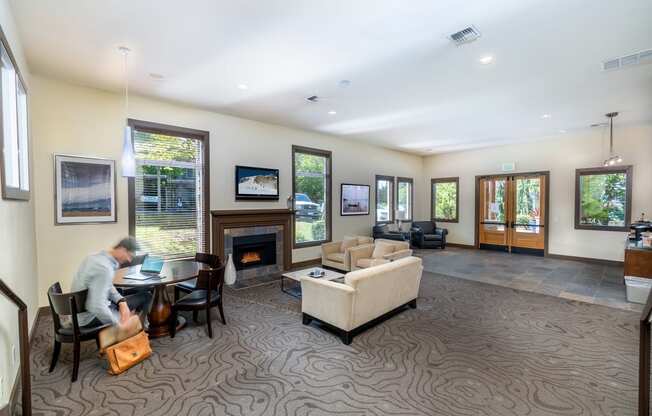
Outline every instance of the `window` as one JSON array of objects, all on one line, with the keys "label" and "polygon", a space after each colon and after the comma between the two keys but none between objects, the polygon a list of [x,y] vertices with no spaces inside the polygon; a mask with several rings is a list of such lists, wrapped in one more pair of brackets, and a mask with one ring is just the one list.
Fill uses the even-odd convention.
[{"label": "window", "polygon": [[141,252],[160,256],[167,260],[192,257],[198,252],[209,252],[209,233],[208,212],[209,195],[208,156],[209,152],[207,132],[138,121],[129,120],[133,133],[136,162],[136,177],[129,180],[129,219],[130,233],[135,236],[141,247]]},{"label": "window", "polygon": [[394,221],[394,194],[393,190],[394,184],[394,177],[388,176],[376,175],[376,223],[390,223]]},{"label": "window", "polygon": [[396,219],[403,221],[412,221],[413,217],[413,178],[407,178],[397,177],[397,198]]},{"label": "window", "polygon": [[30,195],[29,174],[28,120],[27,93],[23,82],[5,38],[0,34],[0,80],[1,98],[0,102],[2,126],[0,145],[2,152],[2,157],[0,161],[2,182],[2,194],[4,199],[29,200]]},{"label": "window", "polygon": [[622,166],[620,167],[612,167],[581,169],[576,169],[575,204],[575,229],[585,229],[615,231],[627,231],[631,216],[632,166]]},{"label": "window", "polygon": [[315,246],[331,240],[331,152],[297,146],[292,147],[294,210],[295,208],[294,241],[294,248]]},{"label": "window", "polygon": [[440,178],[438,179],[431,179],[431,218],[436,221],[447,222],[459,222],[459,178]]}]

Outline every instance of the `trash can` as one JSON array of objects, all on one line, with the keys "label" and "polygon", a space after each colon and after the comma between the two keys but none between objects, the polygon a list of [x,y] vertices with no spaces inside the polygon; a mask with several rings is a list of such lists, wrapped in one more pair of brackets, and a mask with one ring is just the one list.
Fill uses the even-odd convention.
[{"label": "trash can", "polygon": [[652,279],[632,276],[625,276],[626,292],[627,300],[630,302],[645,304],[651,289],[652,289]]}]

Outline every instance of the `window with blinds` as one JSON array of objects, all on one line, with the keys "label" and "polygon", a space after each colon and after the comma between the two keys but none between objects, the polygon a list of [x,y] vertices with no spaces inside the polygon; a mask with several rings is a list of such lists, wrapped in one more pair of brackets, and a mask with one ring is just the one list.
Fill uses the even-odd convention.
[{"label": "window with blinds", "polygon": [[133,134],[136,163],[136,176],[133,182],[132,220],[133,224],[132,232],[140,244],[141,252],[163,257],[167,260],[193,257],[196,252],[207,251],[207,226],[205,222],[204,201],[204,179],[204,142],[198,138],[140,130],[136,127]]}]

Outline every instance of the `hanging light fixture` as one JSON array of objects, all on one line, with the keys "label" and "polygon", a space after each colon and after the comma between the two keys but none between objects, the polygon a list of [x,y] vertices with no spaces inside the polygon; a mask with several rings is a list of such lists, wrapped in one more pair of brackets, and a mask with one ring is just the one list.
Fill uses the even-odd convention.
[{"label": "hanging light fixture", "polygon": [[135,157],[133,148],[131,127],[129,126],[127,121],[128,117],[128,107],[129,103],[128,96],[129,92],[128,69],[127,61],[130,48],[124,47],[119,47],[119,51],[123,54],[124,58],[125,93],[125,125],[123,135],[123,145],[121,162],[122,170],[122,177],[135,177]]},{"label": "hanging light fixture", "polygon": [[610,119],[609,125],[610,123],[610,144],[609,157],[603,162],[605,167],[616,165],[614,164],[622,162],[622,158],[614,153],[613,148],[613,118],[618,116],[619,112],[612,112],[604,115]]}]

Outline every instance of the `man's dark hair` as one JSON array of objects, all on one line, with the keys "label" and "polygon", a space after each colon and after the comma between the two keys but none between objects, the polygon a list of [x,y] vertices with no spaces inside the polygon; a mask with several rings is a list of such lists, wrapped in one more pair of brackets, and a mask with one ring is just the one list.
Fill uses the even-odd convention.
[{"label": "man's dark hair", "polygon": [[114,249],[123,248],[132,253],[136,253],[136,252],[139,248],[139,246],[135,238],[130,236],[122,239],[119,243],[114,246]]}]

